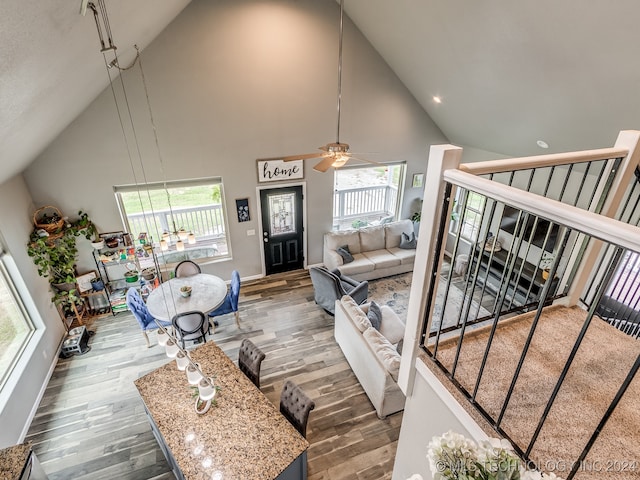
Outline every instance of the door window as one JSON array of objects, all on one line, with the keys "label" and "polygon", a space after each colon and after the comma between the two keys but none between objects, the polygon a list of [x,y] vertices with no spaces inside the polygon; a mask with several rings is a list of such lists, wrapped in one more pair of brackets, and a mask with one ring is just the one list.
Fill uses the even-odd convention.
[{"label": "door window", "polygon": [[295,193],[286,193],[282,194],[268,195],[269,213],[271,219],[270,226],[270,236],[275,236],[296,233],[296,220],[295,197]]}]

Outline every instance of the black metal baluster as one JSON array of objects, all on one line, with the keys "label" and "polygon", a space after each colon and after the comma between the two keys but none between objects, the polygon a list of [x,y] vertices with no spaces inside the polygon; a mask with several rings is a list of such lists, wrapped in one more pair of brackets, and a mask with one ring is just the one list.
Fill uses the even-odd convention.
[{"label": "black metal baluster", "polygon": [[[606,273],[605,280],[601,285],[596,295],[597,299],[589,309],[584,323],[561,373],[549,399],[546,405],[542,415],[525,453],[528,458],[550,411],[560,389],[563,383],[587,331],[595,312],[597,304],[603,296],[609,282],[616,270],[611,266]],[[622,252],[622,248],[617,248],[614,258],[615,262],[619,259]],[[544,299],[541,299],[540,310],[542,307]]]}]

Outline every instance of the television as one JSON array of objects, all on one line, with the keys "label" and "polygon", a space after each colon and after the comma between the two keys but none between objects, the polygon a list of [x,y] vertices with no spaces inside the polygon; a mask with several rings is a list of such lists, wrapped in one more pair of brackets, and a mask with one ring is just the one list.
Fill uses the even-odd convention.
[{"label": "television", "polygon": [[[518,217],[521,211],[515,208],[505,205],[501,222],[500,229],[514,236],[522,236],[523,242],[528,242],[548,252],[552,252],[554,248],[559,230],[559,226],[556,224],[551,225],[552,222],[529,213],[526,223],[524,220],[525,212],[522,212],[522,216],[516,233],[516,226],[518,222]],[[550,228],[549,236],[545,245],[545,238]]]}]

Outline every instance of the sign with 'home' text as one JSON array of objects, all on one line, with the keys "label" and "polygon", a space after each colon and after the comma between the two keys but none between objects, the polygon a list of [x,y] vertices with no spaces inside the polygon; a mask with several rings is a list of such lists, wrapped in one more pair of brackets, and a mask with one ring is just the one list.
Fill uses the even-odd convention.
[{"label": "sign with 'home' text", "polygon": [[296,179],[300,179],[304,178],[303,164],[303,160],[297,160],[285,162],[281,160],[257,161],[258,179],[258,183]]}]

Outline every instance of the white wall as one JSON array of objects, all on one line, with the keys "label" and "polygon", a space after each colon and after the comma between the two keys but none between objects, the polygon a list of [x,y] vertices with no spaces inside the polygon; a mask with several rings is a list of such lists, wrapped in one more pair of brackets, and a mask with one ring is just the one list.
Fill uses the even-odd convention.
[{"label": "white wall", "polygon": [[[157,130],[163,166],[159,162],[151,130],[138,66],[123,75],[142,155],[141,163],[133,145],[132,154],[136,181],[163,181],[163,170],[167,180],[215,176],[223,177],[227,207],[237,198],[249,197],[252,221],[239,224],[232,213],[228,218],[234,257],[233,261],[205,266],[204,271],[229,278],[231,270],[238,269],[243,277],[261,273],[260,235],[247,237],[247,229],[257,229],[256,192],[256,158],[316,151],[317,147],[336,139],[337,54],[339,7],[334,0],[246,0],[193,1],[142,54],[143,66]],[[122,229],[111,186],[134,183],[134,175],[117,118],[111,91],[107,89],[68,127],[24,173],[36,204],[55,204],[70,216],[79,209],[86,210],[103,231]],[[428,145],[447,140],[374,49],[347,18],[344,37],[341,141],[350,143],[352,152],[378,152],[370,158],[379,161],[407,161],[407,183],[415,172],[425,172]],[[322,235],[332,227],[333,173],[321,174],[311,170],[315,160],[308,160],[304,168],[307,185],[308,264],[322,262]],[[402,217],[409,218],[411,202],[422,193],[420,189],[407,189],[403,202]],[[132,45],[118,45],[124,59],[131,59]],[[116,45],[118,25],[112,25]],[[104,62],[97,50],[95,62]],[[120,96],[119,81],[115,85]]]},{"label": "white wall", "polygon": [[415,377],[411,395],[407,397],[397,449],[392,480],[407,480],[412,474],[419,473],[426,480],[432,479],[428,461],[426,456],[428,444],[434,436],[440,436],[450,430],[465,436],[478,442],[486,440],[487,436],[464,409],[422,362],[419,358],[416,362],[417,375]]},{"label": "white wall", "polygon": [[0,393],[0,448],[12,445],[22,440],[53,366],[57,360],[58,348],[65,332],[57,312],[50,300],[49,284],[46,279],[39,277],[35,266],[26,251],[27,242],[33,227],[31,215],[34,210],[31,198],[23,178],[21,174],[0,185],[0,232],[5,249],[9,254],[19,273],[11,272],[19,290],[28,290],[30,297],[24,295],[23,300],[36,326],[36,331],[9,380]]}]

